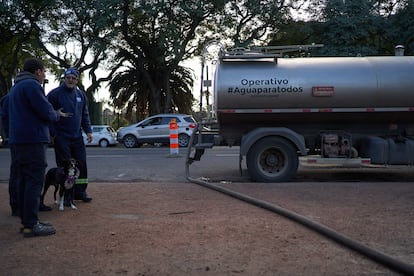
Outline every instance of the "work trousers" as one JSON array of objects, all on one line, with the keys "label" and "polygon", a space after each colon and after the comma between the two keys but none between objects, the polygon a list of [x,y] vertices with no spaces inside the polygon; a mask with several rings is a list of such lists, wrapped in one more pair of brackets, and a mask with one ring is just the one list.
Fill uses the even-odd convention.
[{"label": "work trousers", "polygon": [[15,158],[16,173],[18,176],[18,187],[19,195],[18,204],[20,208],[20,214],[23,226],[27,228],[32,228],[39,221],[38,216],[40,200],[47,164],[46,153],[47,147],[47,143],[31,143],[29,144],[16,144],[12,145],[15,154],[14,158]]},{"label": "work trousers", "polygon": [[16,154],[16,147],[14,144],[10,144],[9,147],[10,148],[11,160],[9,179],[9,184],[8,188],[9,192],[9,202],[12,212],[12,214],[20,214],[19,201],[19,174],[17,165]]},{"label": "work trousers", "polygon": [[86,191],[88,184],[87,170],[86,153],[85,145],[82,136],[74,138],[64,137],[57,134],[54,140],[54,146],[55,152],[56,164],[61,167],[64,165],[64,161],[72,158],[76,160],[79,171],[79,176],[74,187],[75,198],[82,198],[86,195]]}]

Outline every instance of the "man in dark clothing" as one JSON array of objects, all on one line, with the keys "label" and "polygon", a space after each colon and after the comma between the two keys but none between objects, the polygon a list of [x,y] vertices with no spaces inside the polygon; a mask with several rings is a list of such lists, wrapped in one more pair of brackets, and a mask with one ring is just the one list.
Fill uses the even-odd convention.
[{"label": "man in dark clothing", "polygon": [[[9,191],[9,203],[11,208],[11,212],[12,216],[20,216],[20,209],[18,203],[19,194],[18,193],[18,185],[19,181],[18,177],[15,154],[15,145],[9,145],[11,157],[11,161],[9,179],[9,185],[8,189]],[[0,113],[2,121],[3,139],[4,141],[8,141],[9,133],[8,135],[9,130],[8,105],[8,99],[9,93],[1,99],[0,103],[1,109],[1,113]]]},{"label": "man in dark clothing", "polygon": [[[19,177],[17,169],[17,162],[15,152],[16,150],[14,144],[9,144],[11,159],[9,179],[9,188],[8,186],[9,194],[9,203],[11,208],[11,212],[12,216],[20,217],[20,208],[18,204],[19,200],[18,201],[19,193]],[[9,99],[8,100],[9,93],[0,100],[0,115],[2,123],[3,140],[8,141],[9,133],[8,103]],[[39,211],[50,211],[53,209],[46,205],[41,202],[39,207]]]},{"label": "man in dark clothing", "polygon": [[[86,153],[85,145],[83,140],[82,129],[87,135],[88,142],[92,142],[92,133],[88,107],[88,103],[87,98],[83,91],[79,90],[77,86],[79,75],[79,71],[75,68],[68,68],[64,74],[64,83],[60,86],[52,90],[47,96],[49,101],[56,110],[62,108],[65,112],[69,112],[74,115],[67,118],[63,118],[56,123],[51,128],[51,133],[54,138],[54,147],[57,166],[63,166],[65,160],[72,158],[78,162],[80,173],[75,185],[74,192],[75,200],[81,200],[84,202],[90,202],[92,199],[86,192],[88,184],[87,172]],[[69,205],[70,199],[65,198],[65,205]]]},{"label": "man in dark clothing", "polygon": [[16,173],[18,176],[18,188],[19,192],[18,203],[21,219],[23,226],[23,237],[42,236],[55,234],[56,230],[51,224],[39,222],[38,215],[41,192],[44,181],[45,170],[47,166],[46,155],[47,146],[50,140],[48,127],[50,123],[58,121],[60,117],[70,116],[70,114],[64,113],[60,110],[55,111],[44,95],[43,89],[41,85],[45,79],[45,68],[43,62],[37,59],[29,59],[25,61],[23,71],[18,73],[15,79],[15,83],[8,95],[8,100],[5,106],[7,111],[8,125],[9,143],[12,148],[13,156],[13,161],[16,166]]}]

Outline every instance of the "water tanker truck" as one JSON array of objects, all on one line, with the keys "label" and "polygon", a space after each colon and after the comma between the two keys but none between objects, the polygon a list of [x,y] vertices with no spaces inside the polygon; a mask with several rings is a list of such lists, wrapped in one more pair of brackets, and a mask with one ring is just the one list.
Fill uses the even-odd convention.
[{"label": "water tanker truck", "polygon": [[365,164],[396,165],[412,165],[414,161],[414,56],[350,57],[321,57],[283,58],[281,53],[271,54],[271,48],[262,47],[251,50],[221,51],[216,66],[214,81],[214,109],[218,130],[213,141],[206,139],[210,134],[199,127],[195,134],[195,143],[189,149],[193,154],[188,157],[188,164],[200,159],[205,149],[220,144],[231,146],[240,146],[240,165],[244,157],[249,175],[255,182],[277,182],[288,181],[295,176],[299,163],[299,156],[307,156],[309,162],[323,163],[329,160],[341,163],[354,162]]}]

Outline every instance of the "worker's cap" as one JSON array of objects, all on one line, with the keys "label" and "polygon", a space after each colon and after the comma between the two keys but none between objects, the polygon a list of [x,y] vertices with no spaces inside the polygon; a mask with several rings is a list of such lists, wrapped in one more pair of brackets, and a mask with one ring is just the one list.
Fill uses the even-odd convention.
[{"label": "worker's cap", "polygon": [[78,78],[80,73],[79,72],[77,68],[73,67],[70,67],[72,68],[68,68],[65,72],[64,75],[65,77],[69,75],[73,75],[77,78]]}]

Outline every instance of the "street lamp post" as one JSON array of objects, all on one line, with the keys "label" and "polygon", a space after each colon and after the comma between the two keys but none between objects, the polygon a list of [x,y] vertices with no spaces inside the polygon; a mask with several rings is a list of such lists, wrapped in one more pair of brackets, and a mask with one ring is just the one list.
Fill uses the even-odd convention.
[{"label": "street lamp post", "polygon": [[[225,49],[223,45],[220,41],[216,40],[210,40],[204,47],[202,52],[201,61],[201,72],[200,91],[200,101],[199,106],[200,110],[200,115],[202,114],[203,98],[203,86],[205,86],[204,81],[204,70],[205,66],[206,56],[208,52],[208,48],[212,46],[220,47],[220,51]],[[207,97],[210,97],[209,96],[209,92],[207,90]],[[208,84],[212,82],[206,82],[206,84]],[[207,99],[207,104],[209,104],[208,99],[208,98]],[[207,81],[208,81],[208,75],[207,77]],[[208,67],[206,70],[208,71]]]}]

